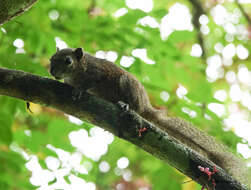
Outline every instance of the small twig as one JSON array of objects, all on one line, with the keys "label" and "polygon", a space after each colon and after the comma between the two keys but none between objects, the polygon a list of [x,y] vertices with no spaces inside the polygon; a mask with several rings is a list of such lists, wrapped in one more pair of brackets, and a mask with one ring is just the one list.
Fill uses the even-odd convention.
[{"label": "small twig", "polygon": [[188,183],[194,181],[192,180],[193,179],[182,182],[182,184]]},{"label": "small twig", "polygon": [[91,2],[89,8],[87,9],[89,14],[91,14],[94,9],[96,5],[96,0],[91,0]]},{"label": "small twig", "polygon": [[197,35],[198,41],[202,49],[202,58],[205,59],[206,57],[205,46],[204,42],[203,35],[200,30],[201,24],[199,22],[199,17],[204,14],[206,15],[206,12],[198,0],[190,0],[190,2],[193,6],[193,15],[192,22],[197,31]]},{"label": "small twig", "polygon": [[251,19],[249,15],[247,14],[242,6],[238,1],[239,0],[235,0],[235,2],[243,15],[246,19],[249,25],[251,26]]},{"label": "small twig", "polygon": [[30,102],[26,102],[26,107],[28,111],[32,114],[33,114],[33,113],[30,107]]}]

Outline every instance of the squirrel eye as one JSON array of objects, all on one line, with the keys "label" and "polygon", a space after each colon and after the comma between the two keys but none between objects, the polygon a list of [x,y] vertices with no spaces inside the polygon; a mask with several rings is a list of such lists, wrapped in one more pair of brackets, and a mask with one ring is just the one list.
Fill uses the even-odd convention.
[{"label": "squirrel eye", "polygon": [[66,57],[66,60],[65,61],[67,65],[72,63],[72,61],[73,61],[71,57]]}]

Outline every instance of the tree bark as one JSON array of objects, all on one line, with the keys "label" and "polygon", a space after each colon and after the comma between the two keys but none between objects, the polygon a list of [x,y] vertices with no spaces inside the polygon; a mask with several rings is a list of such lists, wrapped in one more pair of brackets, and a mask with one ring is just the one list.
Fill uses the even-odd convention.
[{"label": "tree bark", "polygon": [[[156,157],[165,161],[200,184],[206,187],[213,187],[212,181],[208,180],[208,176],[199,170],[199,166],[206,168],[207,166],[212,171],[215,165],[211,162],[194,151],[185,146],[151,123],[145,120],[132,110],[126,111],[122,110],[120,107],[95,96],[85,93],[84,92],[80,99],[74,100],[72,95],[73,91],[72,87],[68,85],[48,78],[42,77],[19,71],[0,68],[0,94],[5,95],[40,104],[56,108],[66,113],[88,121],[105,129],[116,135],[123,134],[120,137],[136,145]],[[216,190],[248,190],[245,186],[235,180],[223,170],[216,166],[219,171],[215,173],[212,177],[215,181],[216,186],[215,187]],[[146,129],[141,132],[139,130],[139,126],[142,126]]]},{"label": "tree bark", "polygon": [[6,22],[23,13],[31,7],[34,3],[38,1],[39,0],[0,0],[0,25]]}]

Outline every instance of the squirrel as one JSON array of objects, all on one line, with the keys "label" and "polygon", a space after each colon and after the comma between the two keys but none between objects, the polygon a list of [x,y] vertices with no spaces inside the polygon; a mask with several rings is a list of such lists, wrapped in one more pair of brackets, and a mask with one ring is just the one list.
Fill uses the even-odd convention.
[{"label": "squirrel", "polygon": [[121,101],[129,105],[129,107],[145,119],[155,124],[171,136],[195,151],[204,156],[225,170],[237,180],[245,184],[249,184],[251,187],[251,182],[248,182],[247,172],[243,162],[241,159],[236,157],[231,153],[227,149],[224,145],[217,143],[215,139],[204,132],[196,128],[189,123],[179,118],[172,117],[168,117],[164,111],[155,109],[151,104],[146,91],[143,86],[133,75],[111,62],[106,60],[97,58],[85,52],[80,48],[74,49],[70,48],[59,50],[50,58],[50,74],[57,79],[64,79],[64,82],[72,86],[79,91],[85,91],[116,104]]}]

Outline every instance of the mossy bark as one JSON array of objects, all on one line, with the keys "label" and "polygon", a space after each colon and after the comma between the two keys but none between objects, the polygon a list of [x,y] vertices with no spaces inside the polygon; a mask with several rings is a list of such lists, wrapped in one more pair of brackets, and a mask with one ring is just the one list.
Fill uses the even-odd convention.
[{"label": "mossy bark", "polygon": [[19,15],[23,13],[31,7],[37,0],[1,0],[0,3],[0,24],[2,24]]}]

